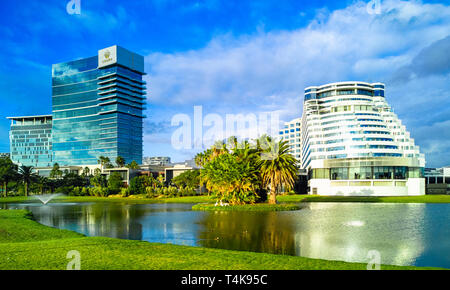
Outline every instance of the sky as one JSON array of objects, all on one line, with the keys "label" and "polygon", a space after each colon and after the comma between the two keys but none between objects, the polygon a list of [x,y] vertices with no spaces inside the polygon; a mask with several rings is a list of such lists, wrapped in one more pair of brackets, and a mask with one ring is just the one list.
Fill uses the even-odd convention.
[{"label": "sky", "polygon": [[386,98],[426,157],[428,167],[450,166],[450,1],[422,1],[372,0],[368,7],[368,1],[313,1],[285,0],[281,1],[157,0],[152,1],[80,0],[81,14],[68,14],[66,7],[70,0],[28,1],[2,0],[0,26],[0,152],[9,152],[8,124],[7,116],[51,114],[51,64],[97,55],[99,49],[117,44],[144,56],[147,87],[147,107],[144,125],[144,156],[169,156],[177,162],[192,158],[199,148],[177,149],[172,145],[172,138],[178,127],[172,125],[173,117],[184,113],[192,118],[195,106],[202,106],[203,115],[214,114],[224,119],[227,114],[243,114],[267,112],[277,112],[281,123],[301,116],[304,87],[340,81],[353,81],[382,82],[386,84]]}]

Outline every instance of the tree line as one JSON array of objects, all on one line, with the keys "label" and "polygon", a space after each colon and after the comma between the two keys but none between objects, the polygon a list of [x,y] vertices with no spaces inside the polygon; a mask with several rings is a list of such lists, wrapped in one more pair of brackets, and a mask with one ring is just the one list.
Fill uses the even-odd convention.
[{"label": "tree line", "polygon": [[297,177],[298,168],[296,159],[289,153],[290,147],[286,141],[276,141],[267,135],[255,140],[238,142],[237,137],[232,137],[225,141],[217,142],[210,148],[196,155],[195,161],[200,170],[187,171],[166,182],[163,176],[144,175],[132,177],[128,185],[123,183],[123,178],[119,172],[111,172],[108,177],[102,173],[102,168],[127,167],[131,169],[139,169],[139,165],[134,161],[125,165],[125,160],[119,156],[115,159],[116,167],[108,157],[101,156],[97,159],[101,167],[91,171],[88,167],[84,168],[80,174],[61,169],[56,162],[51,170],[48,178],[36,175],[31,166],[17,166],[8,158],[0,158],[0,182],[2,182],[3,195],[7,196],[9,187],[12,187],[14,194],[28,196],[29,192],[37,193],[54,192],[78,196],[104,196],[115,195],[126,196],[139,195],[150,198],[161,197],[189,196],[202,194],[202,187],[206,188],[206,194],[211,195],[221,202],[232,204],[244,204],[269,201],[268,202],[275,205],[277,193],[290,191],[293,187]]},{"label": "tree line", "polygon": [[[52,193],[57,192],[72,195],[89,195],[104,196],[119,193],[123,187],[123,181],[121,175],[116,172],[111,173],[108,179],[103,173],[99,167],[92,171],[86,166],[80,174],[61,169],[58,163],[54,164],[50,172],[48,177],[41,176],[36,173],[33,166],[19,166],[13,163],[9,157],[2,157],[0,160],[0,179],[2,196],[6,197],[11,192],[15,195],[21,195],[28,196],[30,192],[35,194]],[[116,166],[114,166],[109,158],[104,156],[99,156],[98,163],[103,168],[126,167],[133,169],[140,169],[138,164],[135,160],[125,165],[125,160],[119,155],[115,160]]]}]

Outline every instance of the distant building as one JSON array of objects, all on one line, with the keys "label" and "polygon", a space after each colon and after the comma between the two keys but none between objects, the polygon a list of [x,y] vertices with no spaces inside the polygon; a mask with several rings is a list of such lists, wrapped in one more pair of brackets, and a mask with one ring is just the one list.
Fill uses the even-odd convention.
[{"label": "distant building", "polygon": [[447,167],[439,168],[425,168],[424,174],[426,181],[426,194],[450,194],[450,166]]},{"label": "distant building", "polygon": [[51,166],[53,164],[52,155],[52,115],[41,115],[38,116],[7,117],[11,122],[9,137],[10,139],[10,157],[13,162],[20,165],[39,167]]},{"label": "distant building", "polygon": [[165,168],[165,181],[168,182],[169,182],[174,178],[187,171],[193,170],[197,168],[195,168],[186,164],[176,164],[172,167]]},{"label": "distant building", "polygon": [[163,166],[167,165],[171,163],[171,158],[169,157],[144,157],[143,160],[142,164],[145,165],[155,165]]},{"label": "distant building", "polygon": [[122,168],[105,168],[102,173],[109,177],[112,173],[117,173],[121,176],[123,183],[128,185],[130,184],[130,180],[135,177],[140,175],[141,174],[139,169],[132,169],[124,167]]},{"label": "distant building", "polygon": [[284,128],[285,129],[280,130],[279,135],[281,139],[288,142],[290,149],[290,154],[293,155],[299,162],[301,159],[301,118],[297,118],[285,123]]},{"label": "distant building", "polygon": [[0,153],[0,158],[10,158],[10,153]]}]

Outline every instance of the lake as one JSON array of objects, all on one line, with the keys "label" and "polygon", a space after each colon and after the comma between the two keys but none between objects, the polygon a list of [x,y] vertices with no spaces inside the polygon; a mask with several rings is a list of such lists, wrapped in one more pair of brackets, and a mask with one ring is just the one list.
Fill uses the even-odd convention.
[{"label": "lake", "polygon": [[323,259],[356,262],[369,262],[368,252],[372,250],[379,251],[382,264],[429,266],[450,268],[450,204],[409,204],[387,203],[304,203],[301,210],[286,212],[203,212],[191,211],[192,204],[132,204],[103,202],[83,203],[61,203],[56,202],[45,205],[33,203],[0,204],[0,208],[26,209],[32,212],[36,221],[48,226],[75,231],[90,236],[102,236],[126,239],[194,246],[293,255]]}]

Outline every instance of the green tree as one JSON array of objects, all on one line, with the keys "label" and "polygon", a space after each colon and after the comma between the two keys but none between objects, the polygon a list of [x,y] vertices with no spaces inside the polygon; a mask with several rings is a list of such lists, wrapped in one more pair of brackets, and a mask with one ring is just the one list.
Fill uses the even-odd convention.
[{"label": "green tree", "polygon": [[145,188],[143,179],[138,176],[136,176],[130,180],[129,188],[129,194],[133,195],[146,193],[145,192]]},{"label": "green tree", "polygon": [[58,163],[54,163],[53,167],[49,175],[50,178],[54,179],[58,179],[62,177],[63,173],[60,169],[60,167]]},{"label": "green tree", "polygon": [[21,166],[19,169],[18,174],[19,172],[19,178],[23,183],[24,184],[25,196],[28,196],[28,189],[30,184],[36,180],[37,176],[33,171],[33,166]]},{"label": "green tree", "polygon": [[260,163],[260,168],[263,184],[266,188],[270,188],[269,204],[276,204],[277,202],[276,198],[277,190],[283,186],[288,190],[293,187],[298,169],[296,165],[296,160],[289,152],[289,144],[285,141],[280,141],[278,142],[269,142],[267,147],[264,151]]},{"label": "green tree", "polygon": [[140,168],[139,164],[135,161],[133,160],[132,162],[126,165],[127,168],[132,169],[138,169]]},{"label": "green tree", "polygon": [[252,164],[249,159],[240,159],[236,156],[228,153],[223,153],[212,159],[212,160],[205,164],[202,170],[202,177],[208,190],[212,191],[216,196],[218,201],[224,201],[233,204],[237,204],[254,203],[257,198],[257,191],[259,188],[258,176],[256,168],[256,164]]},{"label": "green tree", "polygon": [[49,179],[43,176],[37,176],[36,178],[36,182],[39,188],[39,192],[42,194],[43,194],[45,190],[49,187],[50,187],[50,183]]},{"label": "green tree", "polygon": [[206,157],[207,157],[205,152],[201,152],[197,154],[196,155],[194,159],[195,163],[198,167],[203,167],[203,166],[207,161]]},{"label": "green tree", "polygon": [[109,188],[111,193],[116,194],[120,192],[123,185],[123,183],[122,176],[117,172],[112,172],[109,177],[107,182],[108,184],[108,188]]},{"label": "green tree", "polygon": [[85,167],[83,170],[81,175],[84,177],[86,177],[90,176],[91,171],[90,171],[89,167]]},{"label": "green tree", "polygon": [[117,166],[120,167],[124,167],[125,165],[125,159],[123,157],[119,156],[118,155],[115,161]]},{"label": "green tree", "polygon": [[200,185],[200,170],[189,170],[184,172],[172,179],[172,182],[179,188],[187,188],[194,189],[199,187]]},{"label": "green tree", "polygon": [[63,177],[62,182],[63,186],[68,187],[82,187],[87,185],[86,179],[76,173],[68,173]]},{"label": "green tree", "polygon": [[107,186],[107,180],[105,176],[106,175],[104,175],[97,171],[97,172],[90,180],[90,182],[93,186],[102,188]]},{"label": "green tree", "polygon": [[13,180],[17,179],[17,165],[14,164],[9,157],[7,158],[0,158],[0,181],[2,182],[4,194],[5,198],[7,196],[8,188],[8,183]]},{"label": "green tree", "polygon": [[153,176],[152,176],[143,175],[139,176],[144,187],[156,187],[157,183],[157,180],[154,179]]}]

